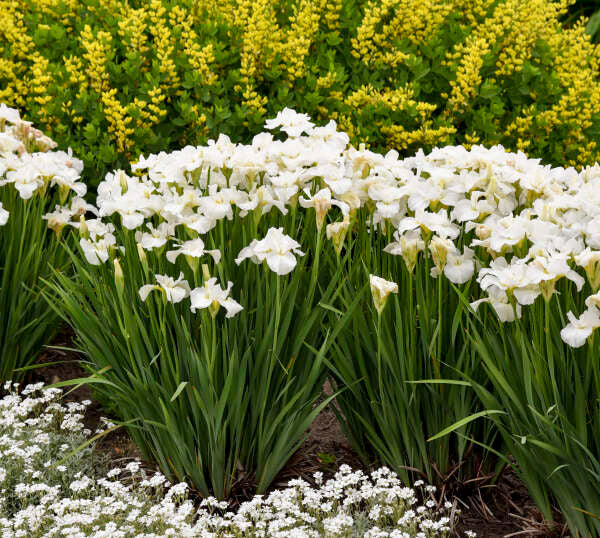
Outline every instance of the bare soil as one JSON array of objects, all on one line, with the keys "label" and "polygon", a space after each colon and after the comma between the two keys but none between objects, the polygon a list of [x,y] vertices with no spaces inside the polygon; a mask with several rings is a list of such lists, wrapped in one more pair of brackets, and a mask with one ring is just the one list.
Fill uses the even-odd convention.
[{"label": "bare soil", "polygon": [[[470,486],[451,484],[447,490],[467,492],[457,500],[457,508],[462,511],[461,520],[455,534],[462,537],[464,530],[473,530],[481,538],[498,538],[518,536],[541,536],[556,538],[568,535],[558,512],[554,519],[560,523],[546,523],[529,496],[525,487],[512,470],[505,470],[495,484],[490,484],[486,477],[477,477]],[[369,470],[357,455],[344,435],[332,409],[327,407],[317,416],[300,448],[275,479],[272,489],[284,487],[290,479],[301,477],[310,480],[314,472],[319,471],[330,477],[343,463],[355,469]],[[72,334],[66,330],[58,335],[52,347],[47,349],[38,360],[40,368],[33,370],[32,381],[43,381],[48,384],[85,377],[86,373],[78,362],[81,357],[77,352],[58,349],[56,347],[73,348]],[[96,449],[117,463],[134,458],[141,459],[138,451],[125,430],[119,429],[99,439]],[[94,431],[106,413],[88,386],[83,385],[74,390],[65,389],[65,400],[70,401],[92,400],[86,416],[86,426]],[[252,495],[252,483],[238,483],[234,493],[234,503],[242,502]],[[326,382],[323,398],[331,394],[331,387]],[[59,360],[61,364],[43,366]]]}]

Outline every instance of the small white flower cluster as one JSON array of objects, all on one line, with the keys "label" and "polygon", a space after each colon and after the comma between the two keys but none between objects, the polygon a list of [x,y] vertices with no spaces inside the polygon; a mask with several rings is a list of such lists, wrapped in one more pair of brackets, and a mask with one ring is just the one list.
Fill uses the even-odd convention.
[{"label": "small white flower cluster", "polygon": [[161,473],[147,474],[138,461],[132,461],[122,468],[111,468],[88,447],[66,458],[92,434],[82,424],[84,410],[90,402],[60,404],[61,390],[43,388],[42,384],[30,385],[18,393],[18,385],[9,382],[3,388],[10,392],[0,400],[0,535],[4,538],[36,538],[57,536],[106,538],[183,536],[204,538],[235,537],[323,537],[346,536],[417,538],[448,536],[456,520],[450,502],[438,508],[432,497],[435,488],[416,483],[427,501],[421,505],[416,491],[401,484],[395,474],[383,467],[368,476],[343,465],[333,479],[324,482],[322,472],[314,475],[315,487],[300,479],[291,481],[288,487],[265,496],[259,495],[241,505],[237,511],[228,511],[228,503],[211,498],[204,500],[198,508],[188,497],[188,487],[184,482],[172,486]]},{"label": "small white flower cluster", "polygon": [[[431,498],[421,505],[416,490],[402,485],[396,474],[384,467],[375,471],[369,476],[360,471],[353,471],[346,465],[342,465],[333,478],[324,483],[322,473],[314,473],[315,487],[301,479],[291,480],[286,489],[275,491],[266,497],[260,496],[242,504],[236,512],[228,512],[221,516],[217,515],[224,506],[215,499],[204,499],[199,514],[199,522],[205,522],[205,528],[212,533],[205,536],[237,536],[285,538],[289,537],[314,538],[340,536],[358,536],[370,538],[423,538],[437,536],[448,536],[455,522],[451,518],[453,505],[447,501],[442,508]],[[423,481],[414,484],[427,498],[435,492],[434,486],[423,487]]]},{"label": "small white flower cluster", "polygon": [[[431,277],[443,276],[458,285],[476,277],[481,292],[475,292],[473,307],[490,302],[502,321],[511,321],[520,316],[522,306],[530,305],[541,295],[548,301],[560,279],[567,278],[581,291],[586,277],[594,293],[600,289],[600,165],[581,170],[548,167],[522,153],[509,153],[502,147],[444,147],[401,160],[395,150],[383,155],[351,146],[347,135],[337,131],[335,121],[316,128],[306,115],[286,109],[265,124],[268,129],[279,128],[288,135],[283,141],[266,132],[256,135],[249,145],[233,144],[225,134],[205,145],[140,158],[132,167],[134,176],[121,171],[108,174],[98,189],[98,213],[101,218],[119,214],[123,228],[134,230],[141,249],[160,249],[171,240],[177,246],[167,254],[170,262],[183,253],[191,264],[207,253],[217,260],[227,253],[204,249],[204,242],[197,236],[206,235],[221,220],[253,214],[256,219],[275,208],[283,214],[297,207],[314,208],[318,230],[334,205],[342,218],[326,225],[326,233],[339,253],[358,211],[368,212],[363,221],[370,224],[370,231],[393,232],[394,240],[384,248],[389,255],[401,255],[411,273],[424,252],[432,258]],[[239,263],[248,258],[256,263],[266,262],[279,275],[294,269],[300,245],[277,229],[271,229],[263,240],[255,240],[239,253],[232,253]],[[97,219],[88,223],[89,237],[81,237],[81,245],[90,264],[104,263],[116,246],[112,225]],[[586,312],[579,318],[569,314],[570,323],[561,334],[570,346],[580,346],[600,323],[600,311],[592,298]],[[184,230],[191,241],[177,240],[175,230]],[[170,295],[173,299],[189,293],[181,281],[181,292]]]},{"label": "small white flower cluster", "polygon": [[[77,214],[82,214],[89,209],[81,197],[85,196],[87,188],[85,184],[78,181],[83,168],[83,162],[73,157],[71,151],[49,151],[56,147],[56,143],[46,136],[29,122],[22,120],[18,111],[0,103],[0,187],[12,185],[24,201],[30,199],[37,193],[43,196],[50,187],[58,186],[60,205],[65,203],[71,190],[77,195],[70,209],[58,205],[55,211],[44,216],[50,227],[58,232]],[[0,201],[0,226],[5,225],[8,220],[9,214]]]}]

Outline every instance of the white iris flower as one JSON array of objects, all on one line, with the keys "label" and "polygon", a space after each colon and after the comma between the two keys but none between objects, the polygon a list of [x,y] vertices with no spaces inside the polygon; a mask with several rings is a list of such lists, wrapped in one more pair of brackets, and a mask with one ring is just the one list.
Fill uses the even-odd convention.
[{"label": "white iris flower", "polygon": [[139,294],[142,301],[146,301],[147,298],[150,292],[154,290],[162,291],[165,295],[167,302],[177,303],[181,301],[190,294],[190,287],[187,281],[183,279],[183,273],[180,273],[179,277],[176,279],[167,275],[156,274],[155,277],[158,284],[154,285],[150,284],[142,286],[139,291]]},{"label": "white iris flower", "polygon": [[300,244],[287,235],[283,234],[283,228],[270,228],[265,238],[259,241],[253,240],[249,246],[242,249],[235,261],[238,265],[244,260],[248,258],[255,263],[261,263],[265,260],[271,270],[279,275],[285,275],[291,272],[295,267],[297,263],[295,255],[304,256],[304,253],[300,249]]},{"label": "white iris flower", "polygon": [[218,283],[216,277],[212,277],[206,281],[204,286],[192,290],[190,294],[191,304],[191,311],[195,313],[197,309],[209,308],[212,316],[215,316],[220,307],[225,308],[227,318],[233,317],[243,309],[241,305],[229,296],[233,283],[229,281],[226,289],[222,289]]}]

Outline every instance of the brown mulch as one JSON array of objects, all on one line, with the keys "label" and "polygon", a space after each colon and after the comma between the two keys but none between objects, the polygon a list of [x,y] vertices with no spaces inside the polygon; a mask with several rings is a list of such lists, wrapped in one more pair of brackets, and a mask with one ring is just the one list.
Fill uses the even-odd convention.
[{"label": "brown mulch", "polygon": [[[550,538],[557,538],[565,536],[565,530],[562,524],[544,521],[543,517],[530,497],[525,486],[512,469],[504,471],[496,484],[483,486],[473,495],[468,498],[468,506],[462,507],[462,515],[457,529],[457,533],[467,530],[474,530],[479,537],[499,538],[513,536],[542,536]],[[555,513],[555,521],[561,521],[561,513]]]},{"label": "brown mulch", "polygon": [[[478,537],[490,538],[542,536],[552,538],[568,536],[563,524],[544,522],[542,516],[529,496],[526,488],[512,470],[505,470],[495,484],[490,484],[483,476],[477,486],[465,490],[464,486],[448,488],[464,492],[458,499],[457,507],[462,513],[455,535],[461,537],[466,529],[475,531]],[[342,464],[368,471],[345,437],[333,411],[328,406],[319,414],[307,433],[307,437],[299,449],[278,475],[273,484],[272,489],[284,487],[290,479],[301,477],[310,480],[314,472],[319,471],[330,477]],[[40,368],[32,371],[32,381],[43,381],[48,384],[84,377],[87,373],[77,362],[82,357],[75,352],[53,348],[46,349],[39,359]],[[95,448],[116,463],[135,458],[141,459],[138,451],[125,430],[119,429],[101,438]],[[85,385],[69,392],[70,388],[65,388],[65,400],[70,401],[92,400],[85,417],[86,427],[95,430],[106,413],[99,402],[94,399],[91,389]],[[234,503],[242,502],[252,495],[252,486],[250,482],[237,484],[234,495]],[[53,346],[73,348],[71,332],[65,329],[55,340]],[[324,388],[324,398],[332,392],[327,383]],[[58,362],[64,361],[60,364],[43,367],[44,363]],[[561,521],[559,512],[554,521]]]},{"label": "brown mulch", "polygon": [[[87,377],[87,373],[78,362],[81,358],[80,354],[74,351],[69,351],[55,348],[74,348],[72,332],[65,329],[55,338],[52,347],[43,352],[37,362],[40,364],[40,368],[33,371],[33,382],[42,381],[46,384],[53,384],[58,382]],[[129,459],[141,459],[136,447],[124,429],[118,429],[100,438],[95,447],[116,463]],[[100,418],[108,416],[101,405],[93,396],[90,386],[82,385],[74,390],[69,387],[63,387],[65,401],[80,401],[89,400],[93,402],[87,409],[84,420],[85,426],[94,432],[100,425]],[[46,363],[60,362],[61,364],[42,366]]]}]

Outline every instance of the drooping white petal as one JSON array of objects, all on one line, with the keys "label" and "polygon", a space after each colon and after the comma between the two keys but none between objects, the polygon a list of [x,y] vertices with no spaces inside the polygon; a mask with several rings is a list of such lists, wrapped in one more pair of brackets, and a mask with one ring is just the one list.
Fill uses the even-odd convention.
[{"label": "drooping white petal", "polygon": [[193,289],[190,294],[191,306],[191,311],[194,312],[198,309],[206,308],[211,305],[212,300],[207,290],[203,287]]},{"label": "drooping white petal", "polygon": [[600,310],[594,306],[590,306],[579,318],[576,318],[572,311],[568,311],[567,316],[570,322],[560,332],[562,340],[570,346],[576,348],[583,346],[586,342],[588,338],[596,328],[600,327]]},{"label": "drooping white petal", "polygon": [[145,285],[143,285],[139,290],[139,294],[142,301],[145,302],[147,298],[151,291],[156,290],[160,290],[160,287],[155,285],[149,284]]},{"label": "drooping white petal", "polygon": [[517,288],[512,291],[514,295],[520,305],[530,305],[534,303],[536,299],[541,293],[540,288]]},{"label": "drooping white petal", "polygon": [[271,252],[266,255],[266,260],[268,265],[271,270],[281,276],[289,274],[295,267],[297,263],[295,256],[290,252],[281,253],[275,252]]},{"label": "drooping white petal", "polygon": [[9,212],[5,209],[4,209],[2,204],[0,201],[0,226],[4,226],[7,222],[9,217]]},{"label": "drooping white petal", "polygon": [[144,215],[140,213],[121,213],[122,223],[124,227],[130,230],[136,229],[144,223]]},{"label": "drooping white petal", "polygon": [[229,297],[222,301],[221,300],[221,304],[226,310],[226,318],[230,318],[234,316],[244,308],[238,302],[233,299]]}]

